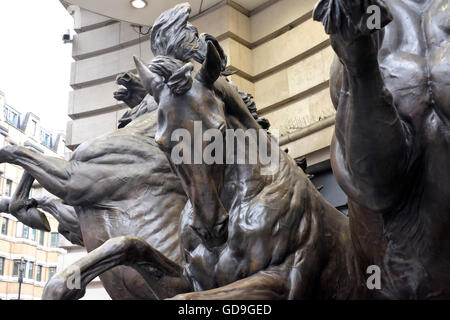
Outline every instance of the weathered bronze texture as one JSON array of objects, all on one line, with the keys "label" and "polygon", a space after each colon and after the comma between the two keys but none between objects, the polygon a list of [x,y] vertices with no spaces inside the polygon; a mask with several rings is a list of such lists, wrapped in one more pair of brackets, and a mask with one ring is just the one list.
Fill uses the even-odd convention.
[{"label": "weathered bronze texture", "polygon": [[[332,145],[332,167],[337,180],[349,198],[349,211],[352,240],[361,272],[372,264],[381,267],[381,290],[373,290],[375,298],[411,299],[450,298],[450,66],[450,9],[448,0],[394,0],[388,1],[368,0],[321,0],[315,8],[314,18],[323,22],[337,56],[331,71],[331,93],[333,102],[337,110],[335,134]],[[382,10],[379,19],[381,30],[370,28],[374,21],[368,25],[367,20],[375,12],[367,13],[371,4]]]},{"label": "weathered bronze texture", "polygon": [[[219,44],[207,41],[206,58],[201,66],[191,58],[197,46],[195,32],[187,22],[190,10],[188,5],[180,5],[160,15],[152,30],[152,39],[159,39],[153,34],[157,34],[170,45],[166,50],[159,40],[158,52],[154,52],[156,57],[148,67],[135,58],[136,64],[142,83],[158,104],[158,129],[155,137],[181,181],[183,187],[190,200],[182,214],[181,221],[180,242],[184,260],[180,266],[192,292],[176,296],[175,299],[290,299],[327,298],[346,299],[361,296],[360,291],[364,291],[350,241],[347,218],[327,203],[295,162],[285,152],[279,151],[280,171],[266,176],[261,173],[265,166],[259,162],[255,164],[173,164],[171,152],[177,143],[170,138],[176,129],[184,128],[194,137],[194,121],[200,121],[204,130],[217,129],[223,132],[227,129],[261,129],[238,92],[221,74],[223,68]],[[265,134],[258,145],[275,143],[270,135]],[[183,58],[175,54],[174,48],[183,48]],[[188,43],[181,41],[174,43],[175,39],[189,39]]]},{"label": "weathered bronze texture", "polygon": [[52,215],[58,222],[58,232],[71,242],[75,244],[83,246],[82,236],[77,217],[74,208],[63,203],[60,199],[46,196],[39,198],[28,198],[31,190],[34,179],[29,173],[24,172],[13,196],[11,199],[5,198],[0,201],[0,212],[8,213],[14,216],[21,222],[29,227],[44,231],[50,232],[51,231],[49,222],[44,213],[37,209],[40,209]]},{"label": "weathered bronze texture", "polygon": [[[81,272],[82,289],[96,276],[116,266],[127,265],[138,271],[154,291],[156,298],[168,298],[178,294],[175,299],[277,299],[332,298],[342,299],[359,297],[364,290],[349,241],[348,218],[327,203],[295,162],[285,152],[279,151],[280,171],[267,177],[260,173],[265,167],[260,163],[253,165],[175,165],[165,160],[166,166],[170,164],[181,180],[176,179],[190,199],[181,213],[177,212],[180,221],[178,259],[173,258],[149,241],[138,237],[126,236],[109,240],[75,264]],[[187,22],[190,10],[189,5],[183,4],[162,14],[152,28],[152,47],[156,57],[148,68],[136,59],[140,81],[158,105],[158,130],[152,134],[160,147],[168,156],[173,145],[169,137],[176,128],[192,129],[193,121],[200,120],[205,128],[256,129],[267,128],[269,124],[255,115],[254,105],[220,74],[225,72],[226,58],[218,43],[211,36],[201,35]],[[51,299],[68,299],[81,297],[82,291],[67,288],[67,281],[72,274],[72,268],[55,275],[45,288],[44,297]],[[119,170],[124,171],[124,160],[109,171],[101,171],[93,167],[90,173],[108,181],[116,179]],[[145,171],[145,162],[133,161],[129,170],[140,170],[141,174],[135,179],[154,179],[157,172]],[[79,153],[83,152],[92,159],[97,159],[100,144],[96,141],[95,148],[79,147],[70,162],[80,161]],[[136,189],[127,181],[126,188],[121,195],[126,198],[136,194],[142,202],[149,194]],[[115,155],[115,150],[124,145],[114,140],[116,133],[99,140],[111,147],[107,151]],[[119,131],[138,127],[151,113],[139,117]],[[94,190],[106,193],[110,199],[112,190],[102,190],[110,185],[96,185]],[[264,132],[262,143],[270,144],[275,143],[270,135]],[[161,241],[166,241],[169,229],[161,228]],[[153,140],[140,140],[140,147],[145,150],[143,144],[155,145]],[[92,219],[99,212],[84,212],[85,219]],[[139,150],[134,149],[125,153],[128,158]],[[137,173],[133,171],[127,176],[130,180]],[[67,203],[79,206],[72,198]],[[87,201],[85,206],[92,206],[93,201]],[[165,214],[161,207],[157,207],[161,215]],[[85,184],[76,190],[85,191]],[[167,206],[166,211],[173,202],[170,198]],[[161,198],[167,198],[167,194],[161,194]]]},{"label": "weathered bronze texture", "polygon": [[[124,128],[113,133],[84,143],[75,150],[70,161],[42,155],[22,147],[10,145],[0,150],[0,162],[8,162],[21,166],[47,190],[63,201],[65,205],[71,206],[75,209],[84,244],[89,253],[110,239],[123,236],[135,236],[150,244],[175,261],[181,262],[178,239],[179,217],[187,199],[176,176],[172,173],[163,153],[157,148],[154,138],[156,128],[154,111],[143,115]],[[172,293],[166,293],[164,287],[155,282],[155,287],[151,288],[139,273],[125,264],[99,275],[109,295],[114,299],[153,299],[170,297]],[[60,277],[56,274],[46,288],[43,299],[59,299],[80,298],[84,293],[85,286],[78,291],[66,293],[67,286],[59,287],[55,285]],[[24,197],[28,198],[29,192],[24,192]],[[51,214],[53,208],[47,207]]]},{"label": "weathered bronze texture", "polygon": [[24,224],[33,228],[50,232],[50,226],[45,214],[41,212],[36,208],[37,204],[35,200],[29,198],[29,194],[34,180],[32,176],[25,172],[22,176],[20,181],[11,199],[7,198],[2,198],[0,201],[0,212],[11,214]]},{"label": "weathered bronze texture", "polygon": [[[448,5],[443,1],[389,1],[389,10],[381,0],[321,0],[315,8],[314,18],[323,22],[339,59],[332,65],[331,94],[337,111],[335,136],[332,147],[332,165],[338,181],[349,197],[349,219],[326,202],[294,160],[284,151],[278,151],[278,170],[269,175],[263,174],[266,164],[175,163],[171,153],[179,142],[171,140],[176,129],[184,129],[193,137],[197,121],[203,130],[218,129],[226,147],[225,130],[268,129],[269,123],[258,116],[250,95],[241,92],[226,78],[226,57],[216,38],[206,34],[198,35],[197,29],[188,22],[190,6],[183,3],[161,14],[152,27],[151,47],[155,57],[148,67],[135,57],[139,77],[129,73],[119,75],[117,82],[125,87],[114,94],[132,108],[119,122],[119,131],[81,144],[68,161],[47,157],[16,146],[8,146],[0,150],[0,161],[21,165],[27,172],[22,190],[26,190],[35,178],[45,188],[75,210],[76,214],[56,215],[73,227],[68,232],[77,234],[77,222],[89,254],[52,278],[44,290],[44,299],[77,299],[83,295],[86,285],[98,275],[113,299],[285,299],[448,298],[450,294],[450,214],[450,201],[448,61]],[[366,286],[367,266],[381,267],[381,290],[371,290]],[[373,4],[380,9],[380,31],[369,27],[367,10]],[[73,275],[74,266],[80,271],[81,289],[68,288],[67,282]],[[257,149],[277,143],[269,132],[265,132],[256,143]],[[23,203],[14,212],[33,209],[24,193],[15,203]],[[250,147],[236,145],[231,152],[251,153]],[[196,145],[188,145],[194,154]]]}]

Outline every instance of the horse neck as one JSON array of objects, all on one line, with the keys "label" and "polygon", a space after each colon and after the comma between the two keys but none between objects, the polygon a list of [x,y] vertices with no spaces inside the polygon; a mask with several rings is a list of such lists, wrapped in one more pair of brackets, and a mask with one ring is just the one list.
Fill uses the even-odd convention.
[{"label": "horse neck", "polygon": [[[225,115],[228,129],[234,130],[241,129],[245,132],[250,129],[255,131],[257,136],[256,147],[257,154],[259,155],[261,146],[265,145],[269,153],[274,148],[281,154],[278,145],[272,145],[276,142],[271,138],[270,134],[266,133],[256,121],[251,114],[236,90],[225,81],[219,82],[218,86],[223,86],[221,92],[222,98],[225,103]],[[233,185],[245,185],[245,193],[236,192],[235,198],[248,196],[256,194],[278,177],[281,172],[275,171],[273,175],[266,175],[262,174],[263,169],[267,167],[261,163],[259,156],[257,156],[257,160],[255,164],[248,164],[250,149],[246,142],[245,151],[245,160],[246,164],[236,164],[237,155],[234,149],[234,158],[235,162],[232,164],[226,164],[225,173],[225,183]],[[277,155],[277,160],[281,159]],[[224,144],[227,148],[227,143]]]}]

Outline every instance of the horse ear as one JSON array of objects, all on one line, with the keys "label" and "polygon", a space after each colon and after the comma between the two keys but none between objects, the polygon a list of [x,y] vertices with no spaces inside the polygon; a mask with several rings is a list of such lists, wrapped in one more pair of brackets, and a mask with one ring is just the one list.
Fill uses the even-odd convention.
[{"label": "horse ear", "polygon": [[222,61],[218,52],[214,44],[210,40],[207,43],[207,50],[206,57],[201,68],[196,77],[197,80],[208,86],[212,85],[219,77],[222,69],[221,68]]},{"label": "horse ear", "polygon": [[139,75],[141,81],[144,87],[150,95],[154,96],[153,89],[154,75],[149,69],[140,59],[135,56],[133,56],[137,71]]}]

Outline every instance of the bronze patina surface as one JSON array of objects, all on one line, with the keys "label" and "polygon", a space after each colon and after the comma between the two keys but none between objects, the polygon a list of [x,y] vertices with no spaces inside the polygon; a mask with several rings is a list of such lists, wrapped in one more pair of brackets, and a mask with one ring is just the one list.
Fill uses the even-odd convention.
[{"label": "bronze patina surface", "polygon": [[[450,41],[450,8],[448,0],[392,0],[388,1],[322,0],[315,8],[314,18],[323,22],[337,56],[331,72],[331,96],[337,110],[335,135],[332,145],[332,167],[337,180],[348,196],[351,234],[361,272],[372,264],[381,267],[381,290],[374,290],[376,298],[411,299],[450,298]],[[367,10],[372,4],[380,8],[380,30],[369,28]]]},{"label": "bronze patina surface", "polygon": [[[161,14],[152,27],[150,42],[154,58],[148,66],[135,57],[139,77],[130,73],[119,75],[117,82],[126,87],[115,92],[116,99],[124,101],[132,108],[119,122],[120,130],[79,145],[69,161],[46,157],[15,145],[0,149],[0,161],[21,165],[25,170],[21,195],[3,206],[10,211],[23,214],[40,206],[27,198],[26,191],[34,179],[69,206],[67,215],[59,214],[61,222],[67,221],[69,235],[80,233],[89,254],[52,278],[44,290],[44,299],[77,299],[83,295],[86,285],[98,275],[114,299],[403,299],[450,298],[450,152],[449,42],[449,1],[439,0],[321,0],[314,10],[314,18],[323,23],[338,57],[333,66],[330,83],[332,99],[337,110],[335,134],[332,145],[332,166],[337,179],[349,198],[349,218],[326,202],[296,162],[281,150],[277,153],[278,170],[264,175],[268,165],[258,161],[253,164],[175,162],[171,154],[179,142],[172,139],[175,130],[182,129],[193,137],[199,122],[203,131],[215,129],[227,147],[226,130],[268,130],[268,121],[259,118],[250,96],[241,92],[228,80],[227,59],[218,41],[210,35],[201,34],[188,22],[190,5],[181,4]],[[370,290],[366,285],[368,266],[380,267],[381,290]],[[265,131],[255,143],[257,147],[277,145],[270,132]],[[81,273],[81,289],[67,288],[75,265]],[[371,27],[367,8],[379,8],[380,29]],[[253,149],[247,145],[233,145],[232,154],[243,152],[248,157]],[[38,217],[29,221],[45,228],[45,222]],[[197,146],[188,144],[193,155]]]}]

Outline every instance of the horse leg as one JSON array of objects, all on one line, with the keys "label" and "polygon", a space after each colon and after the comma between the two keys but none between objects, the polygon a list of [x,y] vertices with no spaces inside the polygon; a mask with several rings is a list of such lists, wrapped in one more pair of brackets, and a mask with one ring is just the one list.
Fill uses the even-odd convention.
[{"label": "horse leg", "polygon": [[[362,6],[361,0],[320,0],[314,11],[314,19],[323,22],[331,39],[332,46],[342,64],[340,69],[332,75],[342,77],[341,81],[331,81],[333,85],[342,84],[341,90],[333,88],[332,92],[340,92],[339,99],[333,99],[338,103],[336,121],[336,138],[333,143],[332,165],[339,182],[350,198],[365,207],[375,212],[384,212],[396,205],[401,192],[399,184],[407,169],[408,150],[407,141],[408,130],[405,124],[401,121],[394,104],[392,96],[385,85],[378,61],[378,54],[384,31],[370,28],[369,17],[366,11],[371,5],[375,5],[381,12],[380,23],[382,28],[391,21],[391,16],[383,1],[377,0],[366,0],[367,7]],[[334,5],[339,6],[339,10],[335,8],[329,9]]]},{"label": "horse leg", "polygon": [[10,201],[9,206],[8,212],[15,217],[24,224],[33,228],[49,232],[50,228],[49,222],[44,213],[36,209],[36,203],[33,199],[29,199],[30,190],[31,190],[34,179],[29,173],[25,171],[22,176],[17,188],[13,196]]},{"label": "horse leg", "polygon": [[296,253],[286,258],[284,262],[277,266],[273,266],[242,279],[238,280],[227,285],[210,290],[186,293],[175,296],[170,300],[281,300],[297,300],[310,299],[317,296],[318,288],[318,282],[323,272],[323,261],[328,258],[328,253],[322,249],[319,243],[322,239],[315,237],[310,239],[306,245],[298,249]]},{"label": "horse leg", "polygon": [[29,199],[30,190],[35,179],[32,175],[25,171],[13,196],[9,203],[8,212],[14,216],[20,221],[26,225],[39,230],[50,231],[50,227],[47,217],[38,208],[50,213],[59,223],[58,229],[70,242],[83,246],[82,234],[79,225],[78,218],[73,207],[66,205],[59,199],[54,199],[46,197],[35,199]]},{"label": "horse leg", "polygon": [[0,150],[0,163],[6,162],[20,166],[23,168],[41,184],[46,190],[60,198],[64,199],[67,194],[67,183],[70,178],[71,166],[70,162],[63,159],[42,155],[23,147],[8,145]]},{"label": "horse leg", "polygon": [[[133,268],[139,272],[152,288],[154,296],[158,299],[162,299],[186,292],[192,291],[192,286],[188,279],[183,274],[184,269],[180,266],[160,253],[143,240],[132,236],[126,236],[108,240],[100,247],[92,251],[85,257],[81,259],[60,273],[57,274],[49,281],[44,289],[43,299],[52,300],[63,300],[78,299],[82,297],[89,282],[106,271],[120,265],[125,265]],[[75,279],[79,275],[79,288],[73,288],[73,285],[68,285],[71,279]]]},{"label": "horse leg", "polygon": [[37,207],[52,215],[59,223],[58,230],[62,235],[72,243],[77,245],[84,246],[83,241],[82,233],[80,227],[78,217],[74,208],[71,206],[64,204],[62,200],[57,198],[43,197],[34,199],[37,203]]},{"label": "horse leg", "polygon": [[267,272],[263,271],[249,277],[239,280],[228,285],[210,290],[180,294],[168,300],[252,300],[283,300],[288,298],[289,292],[287,284],[283,277],[277,272]]}]

